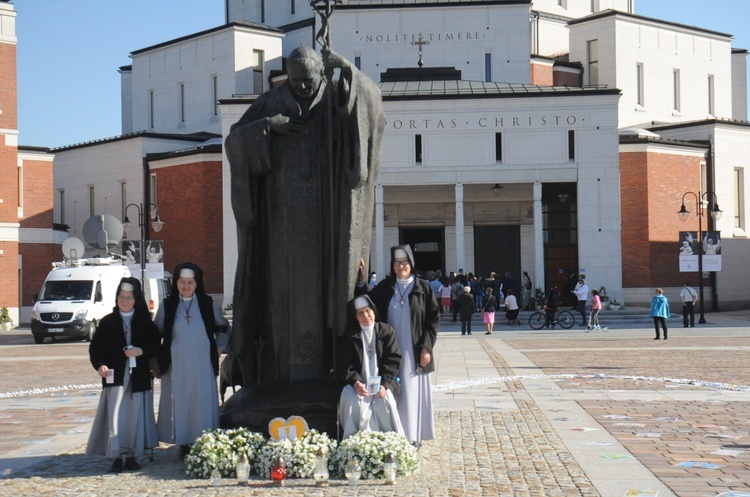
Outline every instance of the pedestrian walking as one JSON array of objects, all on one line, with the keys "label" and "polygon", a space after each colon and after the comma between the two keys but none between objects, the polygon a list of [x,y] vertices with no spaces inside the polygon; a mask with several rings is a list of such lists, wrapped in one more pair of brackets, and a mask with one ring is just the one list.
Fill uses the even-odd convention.
[{"label": "pedestrian walking", "polygon": [[655,331],[656,336],[655,336],[654,340],[660,340],[660,325],[663,330],[664,340],[667,340],[668,329],[666,321],[670,316],[670,312],[668,300],[663,294],[663,290],[660,288],[656,288],[655,295],[652,300],[650,314],[654,321]]},{"label": "pedestrian walking", "polygon": [[686,281],[683,288],[680,292],[680,298],[682,302],[683,327],[687,329],[688,325],[693,328],[695,324],[695,305],[698,300],[698,294],[694,288],[690,286]]}]

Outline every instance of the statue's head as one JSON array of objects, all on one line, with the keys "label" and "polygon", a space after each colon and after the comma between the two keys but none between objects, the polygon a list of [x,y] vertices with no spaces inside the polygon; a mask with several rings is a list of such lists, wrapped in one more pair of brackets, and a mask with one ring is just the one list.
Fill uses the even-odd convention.
[{"label": "statue's head", "polygon": [[322,80],[324,67],[322,59],[318,53],[310,47],[300,46],[291,52],[287,60],[287,73],[289,78],[289,82],[295,94],[302,98],[311,98],[315,93],[319,87]]}]

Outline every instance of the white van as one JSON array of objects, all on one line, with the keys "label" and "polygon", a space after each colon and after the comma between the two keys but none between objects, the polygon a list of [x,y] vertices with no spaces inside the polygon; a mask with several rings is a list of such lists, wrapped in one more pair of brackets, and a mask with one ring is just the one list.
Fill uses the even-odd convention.
[{"label": "white van", "polygon": [[45,337],[80,337],[90,341],[96,331],[96,327],[100,319],[111,312],[116,303],[115,298],[118,285],[122,278],[131,276],[130,270],[119,261],[109,258],[93,258],[91,259],[79,259],[74,262],[56,263],[46,278],[40,293],[32,309],[31,328],[35,343],[41,344]]}]

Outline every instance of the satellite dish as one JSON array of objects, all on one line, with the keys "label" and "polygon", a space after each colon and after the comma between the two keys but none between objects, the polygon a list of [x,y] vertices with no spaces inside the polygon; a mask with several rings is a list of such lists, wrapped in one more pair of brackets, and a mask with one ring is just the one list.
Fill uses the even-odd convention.
[{"label": "satellite dish", "polygon": [[74,261],[80,258],[84,255],[85,247],[83,242],[78,238],[74,237],[70,237],[63,241],[62,250],[64,257],[70,260]]},{"label": "satellite dish", "polygon": [[102,250],[106,250],[119,244],[122,239],[124,232],[122,224],[118,219],[110,215],[97,215],[89,218],[83,225],[83,235],[86,242],[93,248]]}]

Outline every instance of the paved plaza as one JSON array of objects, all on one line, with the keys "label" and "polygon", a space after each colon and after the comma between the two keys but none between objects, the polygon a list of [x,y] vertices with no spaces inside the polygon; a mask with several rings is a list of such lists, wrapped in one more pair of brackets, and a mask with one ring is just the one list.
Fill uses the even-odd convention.
[{"label": "paved plaza", "polygon": [[533,331],[526,326],[497,325],[495,334],[486,336],[477,315],[472,336],[461,336],[459,324],[443,321],[435,352],[437,371],[433,378],[437,438],[421,447],[419,472],[390,486],[368,480],[353,488],[336,479],[326,489],[313,488],[311,480],[291,480],[281,489],[256,478],[249,487],[239,487],[230,479],[218,487],[187,477],[175,446],[161,446],[139,472],[107,473],[108,459],[83,455],[100,390],[98,378],[88,362],[86,342],[34,343],[27,328],[0,334],[0,495],[300,495],[547,496],[603,496],[648,495],[689,497],[750,494],[750,312],[706,314],[708,324],[684,329],[680,320],[672,319],[669,340],[653,341],[653,328],[634,319],[607,332],[584,333],[583,329]]}]

